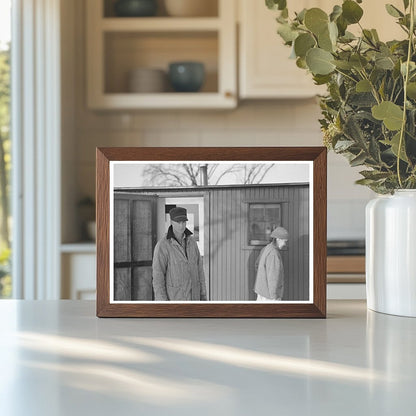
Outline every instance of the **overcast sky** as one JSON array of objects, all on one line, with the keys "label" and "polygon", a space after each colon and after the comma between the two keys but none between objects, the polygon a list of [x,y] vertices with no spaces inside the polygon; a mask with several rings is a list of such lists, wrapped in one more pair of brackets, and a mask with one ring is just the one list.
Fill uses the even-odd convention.
[{"label": "overcast sky", "polygon": [[[286,162],[275,162],[275,165],[270,169],[261,183],[300,183],[309,182],[310,178],[309,166],[311,162]],[[143,170],[149,163],[144,164],[136,162],[113,162],[114,170],[114,187],[136,187],[149,186],[144,183],[143,178]],[[218,184],[223,185],[233,185],[241,183],[236,178],[233,173],[223,177],[223,180]],[[218,168],[218,175],[221,170],[231,166],[234,163],[224,163],[222,167]]]}]

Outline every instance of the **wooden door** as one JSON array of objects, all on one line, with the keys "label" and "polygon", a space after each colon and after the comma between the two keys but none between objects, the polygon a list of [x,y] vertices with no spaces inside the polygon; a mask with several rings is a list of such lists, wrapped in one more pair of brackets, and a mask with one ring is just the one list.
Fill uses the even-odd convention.
[{"label": "wooden door", "polygon": [[114,300],[153,300],[152,281],[152,264],[153,250],[156,243],[156,196],[115,193],[114,198]]}]

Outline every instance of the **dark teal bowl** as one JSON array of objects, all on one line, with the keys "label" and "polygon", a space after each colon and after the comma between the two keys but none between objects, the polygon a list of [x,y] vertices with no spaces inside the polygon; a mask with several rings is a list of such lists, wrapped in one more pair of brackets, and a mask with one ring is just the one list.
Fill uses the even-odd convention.
[{"label": "dark teal bowl", "polygon": [[170,82],[174,90],[178,92],[196,92],[200,90],[204,82],[205,78],[205,71],[204,64],[200,62],[195,62],[186,61],[182,62],[174,62],[169,65],[169,70],[168,74]]},{"label": "dark teal bowl", "polygon": [[123,17],[147,17],[156,15],[157,9],[157,4],[156,0],[119,0],[114,4],[114,9],[116,16]]}]

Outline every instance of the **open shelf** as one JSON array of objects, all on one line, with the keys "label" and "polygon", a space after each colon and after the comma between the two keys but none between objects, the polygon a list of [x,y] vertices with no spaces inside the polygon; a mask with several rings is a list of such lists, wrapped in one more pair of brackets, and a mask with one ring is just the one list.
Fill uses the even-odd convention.
[{"label": "open shelf", "polygon": [[163,17],[159,18],[113,18],[103,19],[101,25],[102,30],[107,32],[114,31],[135,31],[139,32],[154,31],[164,32],[169,31],[196,31],[218,30],[220,27],[220,20],[217,18],[182,18]]},{"label": "open shelf", "polygon": [[[213,93],[218,93],[218,41],[216,32],[192,33],[182,32],[145,33],[127,32],[112,32],[105,34],[104,46],[105,62],[105,85],[104,90],[105,94],[123,94],[130,93],[128,86],[128,79],[130,71],[140,68],[148,68],[164,70],[167,80],[169,64],[178,61],[194,61],[203,62],[205,69],[205,80],[200,92],[190,94]],[[167,81],[165,91],[155,94],[166,93],[174,93],[173,89]],[[182,98],[183,94],[174,98]]]},{"label": "open shelf", "polygon": [[[86,3],[87,11],[87,97],[88,107],[92,109],[140,109],[175,108],[204,109],[235,108],[237,104],[235,3],[228,0],[212,0],[216,12],[213,16],[191,17],[168,17],[161,7],[157,17],[115,17],[113,11],[113,0],[90,0]],[[204,83],[198,92],[177,93],[170,85],[167,74],[170,62],[198,61],[204,65],[205,73]],[[165,72],[166,86],[159,88],[139,88],[140,91],[153,91],[145,94],[129,86],[129,78],[131,71],[143,69],[141,68],[161,70]]]}]

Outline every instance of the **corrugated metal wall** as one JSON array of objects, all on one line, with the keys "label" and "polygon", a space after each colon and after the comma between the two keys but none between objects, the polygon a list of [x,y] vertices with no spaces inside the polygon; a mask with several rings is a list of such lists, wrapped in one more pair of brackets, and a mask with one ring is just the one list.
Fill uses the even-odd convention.
[{"label": "corrugated metal wall", "polygon": [[[184,188],[178,189],[172,188],[168,190],[156,189],[152,190],[152,195],[166,196],[166,194],[184,197],[205,195],[204,218],[206,225],[204,267],[209,283],[210,300],[233,301],[255,300],[256,296],[253,290],[255,279],[255,262],[263,246],[248,246],[248,204],[266,202],[275,203],[281,203],[282,210],[281,215],[282,224],[288,231],[290,235],[288,249],[282,252],[285,274],[285,283],[284,300],[308,300],[309,296],[309,185],[300,184],[292,185],[275,185],[269,186],[261,185],[205,187],[200,187],[197,191]],[[150,191],[137,189],[129,192],[136,193],[146,193]],[[209,261],[209,267],[206,267],[205,261]]]},{"label": "corrugated metal wall", "polygon": [[218,188],[210,191],[210,286],[211,300],[255,300],[253,289],[255,280],[255,261],[262,247],[248,246],[248,204],[258,202],[282,203],[282,226],[288,229],[290,236],[288,247],[282,254],[285,272],[285,285],[284,300],[307,300],[309,296],[309,187],[305,185],[274,186],[268,187],[263,186],[240,188]]}]

